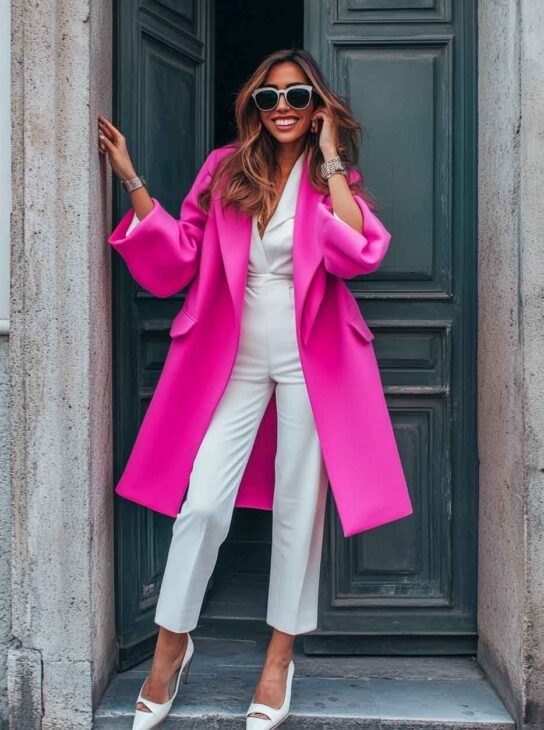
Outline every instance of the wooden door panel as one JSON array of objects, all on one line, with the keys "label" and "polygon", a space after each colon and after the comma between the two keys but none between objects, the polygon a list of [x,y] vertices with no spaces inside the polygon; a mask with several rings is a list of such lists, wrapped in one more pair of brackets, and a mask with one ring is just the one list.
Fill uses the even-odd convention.
[{"label": "wooden door panel", "polygon": [[[450,178],[450,146],[448,122],[451,116],[451,91],[448,76],[450,44],[400,43],[391,41],[370,41],[362,45],[338,41],[334,42],[332,63],[339,93],[353,100],[353,109],[358,119],[363,120],[369,136],[365,157],[365,170],[372,170],[373,189],[395,241],[402,241],[402,245],[392,246],[382,266],[367,282],[370,290],[433,292],[447,296],[449,292],[450,241],[449,228],[451,205],[449,184]],[[395,139],[395,154],[384,156],[383,151]],[[436,139],[441,141],[435,154]]]},{"label": "wooden door panel", "polygon": [[[130,153],[138,172],[146,176],[150,191],[173,216],[178,217],[180,206],[213,142],[212,70],[212,0],[168,0],[119,0],[115,9],[116,66],[115,119],[127,138]],[[161,372],[169,343],[169,328],[184,292],[168,299],[155,298],[136,284],[119,257],[114,257],[114,341],[115,481],[120,477]],[[154,643],[157,628],[153,618],[171,535],[172,519],[116,496],[116,613],[120,652],[120,668],[127,668],[148,655]],[[129,196],[116,184],[114,191],[114,220],[118,221],[130,205]]]},{"label": "wooden door panel", "polygon": [[390,248],[379,271],[347,282],[375,335],[373,343],[415,512],[409,517],[345,539],[330,494],[323,557],[318,630],[303,640],[307,652],[430,653],[472,653],[476,640],[477,459],[475,432],[476,208],[474,203],[475,169],[475,4],[445,0],[322,0],[306,3],[306,46],[318,60],[333,87],[348,99],[365,132],[359,167],[378,204],[377,212],[393,235]]},{"label": "wooden door panel", "polygon": [[405,22],[415,21],[420,22],[446,20],[451,20],[451,6],[452,0],[338,0],[334,5],[334,20],[347,23],[352,22],[358,23],[363,22],[367,23],[384,21]]}]

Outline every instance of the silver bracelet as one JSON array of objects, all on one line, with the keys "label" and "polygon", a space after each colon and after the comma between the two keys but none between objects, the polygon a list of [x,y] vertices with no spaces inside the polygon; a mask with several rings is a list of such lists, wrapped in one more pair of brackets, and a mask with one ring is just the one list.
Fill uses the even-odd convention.
[{"label": "silver bracelet", "polygon": [[142,175],[128,180],[122,180],[121,183],[124,189],[129,193],[140,188],[140,187],[147,186],[146,178]]},{"label": "silver bracelet", "polygon": [[337,156],[321,163],[321,174],[324,180],[328,180],[332,175],[338,172],[346,176],[347,174],[344,164],[339,156]]}]

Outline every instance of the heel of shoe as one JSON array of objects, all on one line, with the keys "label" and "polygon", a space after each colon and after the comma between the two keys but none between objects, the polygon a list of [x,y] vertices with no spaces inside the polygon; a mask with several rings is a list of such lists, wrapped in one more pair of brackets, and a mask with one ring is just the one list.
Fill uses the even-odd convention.
[{"label": "heel of shoe", "polygon": [[191,656],[183,670],[183,683],[186,684],[188,683],[189,668],[190,668],[193,658],[193,656]]}]

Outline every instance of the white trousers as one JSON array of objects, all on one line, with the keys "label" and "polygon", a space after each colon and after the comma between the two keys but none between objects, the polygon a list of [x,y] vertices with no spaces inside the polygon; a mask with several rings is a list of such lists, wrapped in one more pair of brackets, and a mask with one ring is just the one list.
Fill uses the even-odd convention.
[{"label": "white trousers", "polygon": [[272,525],[272,548],[266,623],[284,632],[297,635],[317,628],[317,608],[325,507],[328,479],[300,362],[295,330],[293,277],[272,273],[259,274],[248,272],[238,353],[232,374],[199,448],[191,472],[186,498],[173,525],[173,532],[155,615],[155,623],[176,632],[190,631],[196,628],[207,584],[215,566],[220,546],[228,534],[237,491],[264,411],[274,391],[277,403],[278,426]]}]

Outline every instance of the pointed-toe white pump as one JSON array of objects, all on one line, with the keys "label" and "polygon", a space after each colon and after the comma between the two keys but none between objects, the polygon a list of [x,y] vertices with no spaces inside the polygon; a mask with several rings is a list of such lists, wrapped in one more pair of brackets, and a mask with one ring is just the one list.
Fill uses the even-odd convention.
[{"label": "pointed-toe white pump", "polygon": [[[284,700],[280,708],[273,708],[267,705],[252,701],[246,713],[246,730],[272,730],[277,727],[288,717],[290,705],[291,695],[292,681],[295,669],[294,663],[291,659],[288,668]],[[255,712],[267,715],[269,719],[261,717],[250,717],[249,715]]]},{"label": "pointed-toe white pump", "polygon": [[150,712],[136,709],[132,726],[132,730],[150,730],[158,726],[168,715],[178,691],[181,677],[184,676],[184,683],[188,682],[188,672],[194,652],[194,645],[191,636],[188,634],[188,641],[185,654],[182,663],[177,672],[174,691],[170,699],[163,703],[157,703],[143,697],[142,692],[145,681],[142,685],[136,704],[142,702],[145,706],[149,708]]}]

